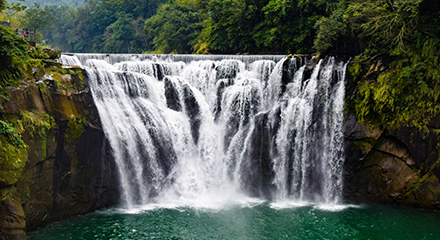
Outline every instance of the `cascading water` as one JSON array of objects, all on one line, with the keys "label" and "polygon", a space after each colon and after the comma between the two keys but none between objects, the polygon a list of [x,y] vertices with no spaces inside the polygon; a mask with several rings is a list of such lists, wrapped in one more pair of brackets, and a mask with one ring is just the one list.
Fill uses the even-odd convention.
[{"label": "cascading water", "polygon": [[90,88],[102,122],[103,129],[110,143],[118,169],[123,203],[128,207],[158,202],[208,207],[237,202],[248,197],[268,197],[279,201],[288,200],[336,204],[341,203],[344,144],[342,128],[345,91],[345,64],[332,58],[320,60],[311,70],[306,58],[283,58],[279,56],[214,56],[73,54],[61,56],[60,63],[71,65],[79,65],[85,68],[88,76]]}]

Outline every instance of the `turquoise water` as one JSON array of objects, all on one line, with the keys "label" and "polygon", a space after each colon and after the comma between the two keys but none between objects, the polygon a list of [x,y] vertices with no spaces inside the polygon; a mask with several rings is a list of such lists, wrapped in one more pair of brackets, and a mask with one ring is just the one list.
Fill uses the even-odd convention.
[{"label": "turquoise water", "polygon": [[68,239],[406,239],[440,239],[440,213],[411,209],[407,209],[385,206],[353,206],[337,211],[321,210],[317,207],[309,206],[290,208],[275,208],[268,203],[263,203],[255,206],[243,207],[233,207],[221,210],[208,210],[189,208],[155,208],[132,213],[128,213],[118,209],[111,209],[94,213],[53,224],[45,228],[29,234],[29,239],[33,240]]}]

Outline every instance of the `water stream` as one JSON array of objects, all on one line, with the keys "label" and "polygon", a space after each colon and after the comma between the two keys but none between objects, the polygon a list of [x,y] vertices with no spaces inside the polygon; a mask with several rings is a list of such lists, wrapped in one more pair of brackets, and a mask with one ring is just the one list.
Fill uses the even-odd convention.
[{"label": "water stream", "polygon": [[86,70],[92,94],[100,116],[104,132],[110,143],[120,179],[121,205],[129,210],[156,203],[169,203],[189,207],[216,208],[262,199],[271,199],[276,202],[313,203],[327,205],[337,205],[342,203],[342,178],[344,155],[343,149],[344,143],[342,130],[346,64],[330,57],[319,61],[304,57],[288,59],[282,56],[246,56],[142,55],[75,54],[62,56],[60,60],[63,64],[83,66]]}]

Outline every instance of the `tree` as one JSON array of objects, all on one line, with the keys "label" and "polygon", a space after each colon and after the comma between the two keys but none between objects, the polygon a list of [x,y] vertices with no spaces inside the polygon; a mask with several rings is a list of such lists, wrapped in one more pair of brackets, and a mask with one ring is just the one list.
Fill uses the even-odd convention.
[{"label": "tree", "polygon": [[49,42],[51,46],[59,49],[63,51],[72,51],[71,41],[73,36],[70,33],[74,28],[76,9],[72,7],[68,7],[63,5],[59,6],[54,5],[46,7],[51,13],[55,17],[56,21],[54,21],[53,27],[50,29],[41,30],[42,33],[47,44]]},{"label": "tree", "polygon": [[11,28],[6,28],[0,25],[0,97],[3,98],[7,97],[7,93],[2,89],[6,86],[15,85],[18,83],[16,81],[20,78],[23,71],[25,67],[25,61],[28,57],[28,53],[27,50],[29,45],[24,39],[24,38],[14,33]]},{"label": "tree", "polygon": [[363,38],[367,40],[362,42],[364,44],[363,48],[375,49],[378,54],[384,52],[397,54],[407,48],[408,38],[416,29],[419,13],[419,5],[424,0],[398,0],[392,1],[388,0],[368,1],[353,0],[350,4],[346,11],[345,17],[354,30],[358,35],[359,38]]},{"label": "tree", "polygon": [[170,3],[165,4],[160,7],[157,14],[148,19],[145,23],[145,32],[152,48],[157,52],[164,53],[189,53],[193,52],[193,45],[195,44],[200,27],[196,5],[190,5],[182,1],[170,1]]},{"label": "tree", "polygon": [[[86,6],[84,7],[79,7],[75,13],[73,24],[73,28],[68,31],[69,42],[71,46],[71,51],[78,52],[94,52],[96,48],[95,48],[94,43],[98,38],[102,43],[102,37],[101,32],[99,32],[94,24],[94,18],[93,13],[90,6]],[[97,52],[103,52],[102,51],[95,51]]]},{"label": "tree", "polygon": [[[87,0],[85,4],[77,6],[79,7],[66,6],[67,1],[45,1],[44,9],[37,5],[27,11],[22,18],[22,24],[24,28],[32,29],[36,29],[42,33],[47,44],[65,51],[80,52],[140,52],[148,50],[144,31],[143,31],[145,19],[150,17],[155,14],[159,5],[166,0]],[[49,5],[55,3],[60,5]],[[37,3],[42,1],[36,0]]]},{"label": "tree", "polygon": [[132,48],[132,43],[136,37],[136,33],[134,29],[132,24],[134,20],[131,14],[120,13],[117,20],[106,28],[104,35],[106,40],[105,42],[104,51],[109,53],[118,52],[124,52],[128,53],[135,52]]},{"label": "tree", "polygon": [[207,6],[206,13],[207,11],[206,18],[203,22],[203,29],[198,37],[199,45],[209,49],[211,52],[218,53],[256,52],[257,50],[256,43],[252,36],[253,31],[256,25],[260,22],[263,17],[261,10],[266,1],[226,0],[227,1],[213,0]]},{"label": "tree", "polygon": [[52,28],[55,20],[55,18],[49,10],[48,8],[40,8],[40,5],[36,4],[31,8],[26,10],[24,14],[21,18],[21,23],[23,28],[33,30],[33,31],[44,30]]},{"label": "tree", "polygon": [[406,0],[363,2],[355,0],[351,2],[346,11],[345,17],[347,22],[353,29],[356,34],[363,52],[354,59],[355,62],[366,64],[385,65],[382,70],[371,76],[363,75],[357,96],[355,107],[358,119],[364,121],[375,121],[382,126],[407,126],[425,129],[430,124],[432,119],[440,114],[440,73],[438,66],[440,59],[440,30],[437,24],[440,11],[440,6],[429,0]]},{"label": "tree", "polygon": [[5,0],[0,0],[0,21],[6,21],[10,22],[10,23],[15,21],[15,19],[14,15],[16,15],[16,13],[20,12],[26,9],[26,6],[23,6],[20,2],[24,1],[25,0],[18,0],[19,2],[15,3],[9,3]]}]

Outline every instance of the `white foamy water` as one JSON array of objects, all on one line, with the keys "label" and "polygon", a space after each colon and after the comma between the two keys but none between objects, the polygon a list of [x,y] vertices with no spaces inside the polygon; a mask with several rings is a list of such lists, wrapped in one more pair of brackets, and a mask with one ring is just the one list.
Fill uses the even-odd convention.
[{"label": "white foamy water", "polygon": [[199,56],[74,54],[61,56],[60,60],[63,64],[78,65],[86,69],[90,88],[101,119],[103,129],[110,144],[118,172],[121,192],[121,203],[127,211],[136,211],[159,207],[188,207],[218,209],[236,205],[261,204],[263,198],[273,198],[273,208],[294,207],[308,205],[338,208],[342,202],[342,170],[344,160],[342,127],[345,92],[345,64],[332,58],[319,61],[313,69],[306,69],[306,59],[286,59],[278,56]]}]

